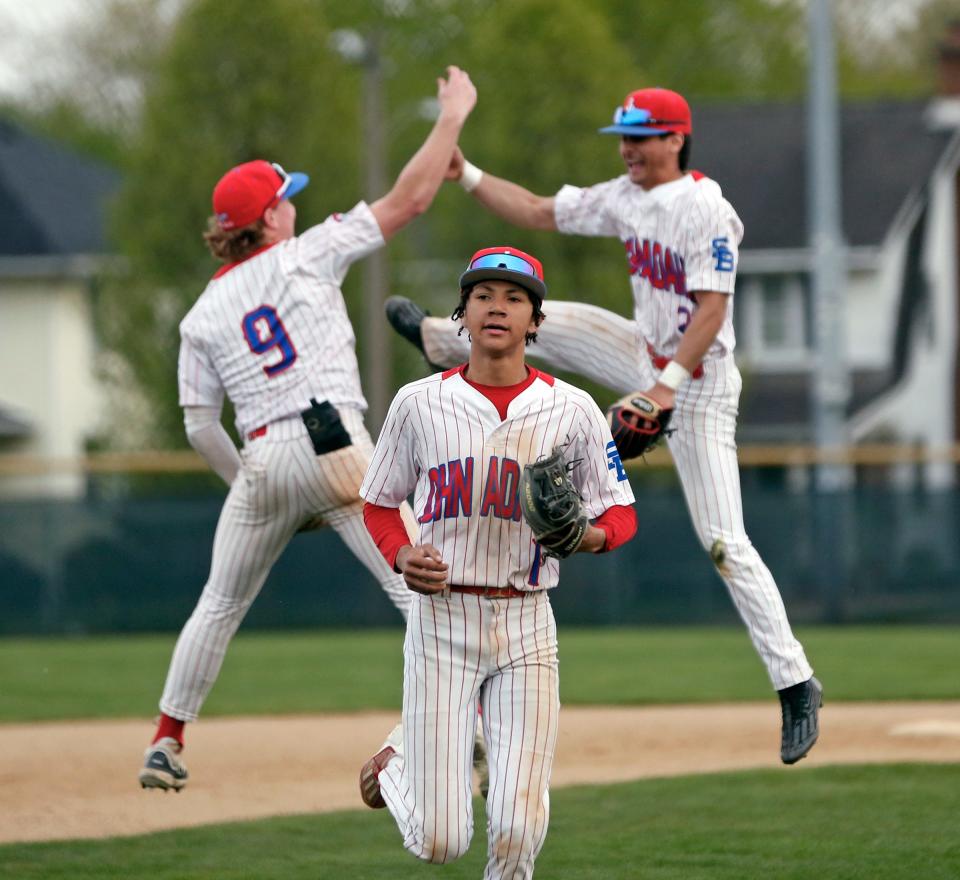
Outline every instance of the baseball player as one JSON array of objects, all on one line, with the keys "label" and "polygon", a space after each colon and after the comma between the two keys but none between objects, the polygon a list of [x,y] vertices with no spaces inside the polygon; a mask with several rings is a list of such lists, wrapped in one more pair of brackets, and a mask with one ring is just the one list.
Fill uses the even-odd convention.
[{"label": "baseball player", "polygon": [[[176,645],[160,704],[160,721],[139,777],[142,787],[181,790],[189,774],[180,757],[185,722],[194,721],[219,672],[228,645],[276,560],[297,530],[328,523],[372,574],[405,617],[411,598],[402,578],[385,563],[364,525],[358,489],[374,446],[362,422],[366,404],[360,386],[354,336],[340,287],[351,264],[375,250],[430,205],[443,180],[462,127],[476,102],[476,91],[466,72],[452,66],[438,82],[439,117],[424,143],[407,164],[388,193],[370,205],[361,201],[346,214],[335,214],[300,235],[294,233],[296,211],[290,199],[308,184],[307,176],[258,159],[228,170],[213,190],[213,215],[205,238],[212,253],[223,263],[180,325],[179,392],[188,440],[230,487],[217,527],[208,582]],[[245,445],[239,455],[219,419],[225,393],[235,407],[237,430]],[[414,528],[411,511],[403,508],[409,527]]]},{"label": "baseball player", "polygon": [[[626,174],[588,188],[565,186],[553,197],[538,196],[516,184],[480,171],[456,151],[449,175],[493,213],[519,226],[581,235],[618,237],[624,244],[634,299],[634,322],[587,304],[554,303],[536,355],[553,368],[577,372],[621,393],[644,391],[660,406],[673,409],[669,444],[697,535],[728,590],[780,697],[782,712],[781,759],[789,765],[803,757],[816,742],[822,690],[790,626],[776,583],[745,532],[734,434],[742,380],[734,361],[733,301],[739,246],[743,232],[741,221],[715,182],[696,171],[687,172],[692,128],[689,104],[680,94],[663,88],[647,88],[630,93],[601,133],[618,135]],[[419,346],[432,364],[453,364],[462,354],[462,344],[440,320],[429,318],[411,301],[395,298],[386,305],[393,327]]]},{"label": "baseball player", "polygon": [[[524,344],[536,340],[546,290],[540,261],[518,250],[501,247],[477,251],[460,279],[460,302],[453,315],[470,340],[469,362],[401,388],[392,404],[361,488],[367,525],[388,562],[399,571],[414,594],[404,644],[404,687],[402,721],[361,771],[361,795],[368,807],[389,807],[410,853],[431,863],[451,862],[467,852],[473,829],[469,758],[477,699],[481,702],[489,765],[487,878],[529,878],[545,837],[549,810],[548,788],[556,740],[559,705],[556,628],[548,596],[560,573],[557,559],[545,556],[521,513],[518,485],[524,466],[560,448],[593,525],[587,525],[579,552],[611,550],[633,536],[636,526],[632,493],[603,416],[587,393],[524,364]],[[412,491],[419,529],[412,544],[397,509]]]}]

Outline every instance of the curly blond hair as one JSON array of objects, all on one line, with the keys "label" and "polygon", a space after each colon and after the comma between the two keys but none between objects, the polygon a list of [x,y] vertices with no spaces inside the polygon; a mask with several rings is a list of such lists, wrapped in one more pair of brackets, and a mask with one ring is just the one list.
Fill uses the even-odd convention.
[{"label": "curly blond hair", "polygon": [[264,231],[265,227],[262,218],[246,226],[230,230],[225,230],[220,227],[215,216],[210,216],[207,222],[207,227],[203,234],[203,238],[209,250],[214,257],[224,263],[232,263],[243,259],[264,244]]}]

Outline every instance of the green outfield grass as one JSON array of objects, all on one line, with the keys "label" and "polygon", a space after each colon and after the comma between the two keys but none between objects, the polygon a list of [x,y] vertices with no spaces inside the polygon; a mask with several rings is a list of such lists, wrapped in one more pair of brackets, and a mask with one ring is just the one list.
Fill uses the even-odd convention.
[{"label": "green outfield grass", "polygon": [[[667,703],[765,699],[772,694],[765,673],[742,628],[567,629],[560,631],[562,700],[567,704]],[[299,713],[400,708],[403,636],[400,627],[388,630],[240,633],[230,647],[223,671],[204,709],[204,715]],[[171,635],[62,639],[0,639],[0,721],[109,717],[148,717],[154,715],[175,637]],[[798,632],[831,700],[960,699],[960,627],[889,627],[804,628]]]},{"label": "green outfield grass", "polygon": [[[953,880],[960,875],[960,850],[956,823],[960,805],[960,766],[896,765],[745,772],[656,780],[610,786],[562,789],[552,793],[552,818],[546,844],[537,864],[536,877],[569,880],[818,880]],[[441,869],[420,863],[402,850],[399,834],[388,812],[355,811],[208,827],[109,840],[0,846],[0,876],[25,880],[106,880],[146,876],[154,880],[340,880],[401,880],[430,877],[458,880],[480,877],[485,859],[483,804],[475,802],[477,834],[465,858]]]}]

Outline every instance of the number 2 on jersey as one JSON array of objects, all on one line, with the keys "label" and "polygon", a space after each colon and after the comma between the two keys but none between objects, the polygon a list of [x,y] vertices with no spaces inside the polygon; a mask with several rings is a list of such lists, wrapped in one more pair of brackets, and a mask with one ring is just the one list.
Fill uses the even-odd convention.
[{"label": "number 2 on jersey", "polygon": [[282,354],[282,359],[272,364],[263,367],[264,372],[271,378],[289,368],[297,358],[297,353],[278,314],[272,306],[263,305],[245,315],[242,322],[243,333],[252,352],[259,356],[277,348]]}]

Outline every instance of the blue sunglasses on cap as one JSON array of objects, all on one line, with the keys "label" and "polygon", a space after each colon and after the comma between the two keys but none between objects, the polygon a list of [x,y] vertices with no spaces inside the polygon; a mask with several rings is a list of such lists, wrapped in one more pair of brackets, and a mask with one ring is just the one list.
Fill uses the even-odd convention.
[{"label": "blue sunglasses on cap", "polygon": [[291,198],[305,188],[309,181],[309,176],[300,172],[289,173],[278,163],[271,161],[270,165],[280,178],[281,183],[267,207],[274,206],[282,200]]},{"label": "blue sunglasses on cap", "polygon": [[662,120],[652,118],[649,110],[638,108],[625,108],[621,106],[616,109],[614,113],[613,120],[614,124],[623,125],[640,125],[655,126],[680,125],[685,122],[682,120]]},{"label": "blue sunglasses on cap", "polygon": [[506,269],[539,278],[535,267],[528,261],[513,254],[505,253],[494,253],[484,255],[472,261],[469,266],[469,270],[489,268],[495,268]]}]

